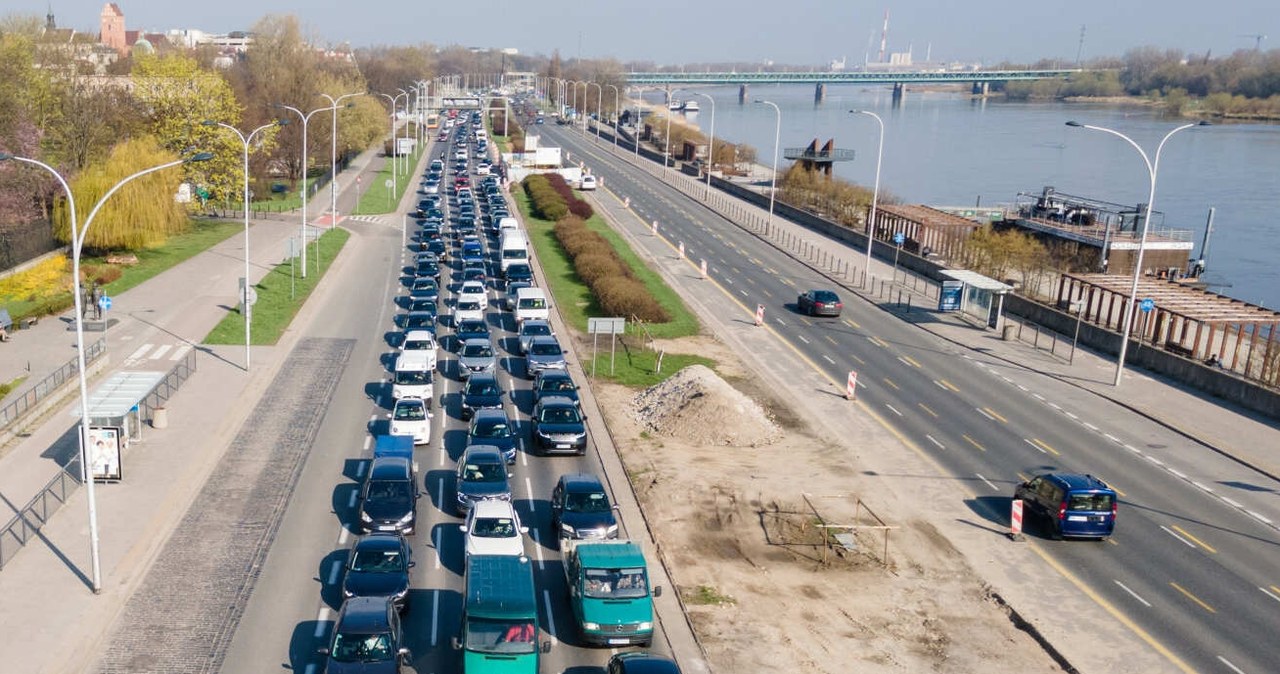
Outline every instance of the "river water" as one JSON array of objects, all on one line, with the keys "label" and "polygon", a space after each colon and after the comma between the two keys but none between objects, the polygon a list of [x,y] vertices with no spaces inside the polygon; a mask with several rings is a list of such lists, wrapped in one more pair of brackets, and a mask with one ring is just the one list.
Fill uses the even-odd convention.
[{"label": "river water", "polygon": [[[850,108],[877,112],[886,123],[881,187],[907,203],[954,206],[1011,204],[1019,192],[1039,193],[1045,185],[1069,194],[1128,205],[1146,202],[1150,183],[1143,159],[1128,143],[1110,134],[1065,126],[1067,120],[1112,128],[1131,137],[1152,156],[1163,134],[1186,120],[1165,119],[1146,109],[1070,103],[1010,103],[997,100],[972,100],[966,93],[909,91],[895,108],[890,90],[876,87],[828,85],[825,103],[816,105],[809,85],[752,85],[749,96],[774,102],[781,108],[781,147],[803,147],[816,138],[821,145],[834,137],[836,147],[856,150],[855,160],[836,164],[835,175],[869,187],[874,183],[878,126],[870,116],[849,113]],[[1164,213],[1163,226],[1193,231],[1198,256],[1209,207],[1216,208],[1205,279],[1216,284],[1211,290],[1277,310],[1280,303],[1280,125],[1229,123],[1180,131],[1166,143],[1159,165],[1155,209]],[[715,136],[756,147],[760,164],[772,164],[776,117],[770,105],[739,104],[737,86],[697,88],[715,99]],[[712,111],[705,98],[678,91],[676,98],[698,100],[702,111],[686,117],[707,131]],[[645,99],[656,103],[660,94],[650,91]]]}]

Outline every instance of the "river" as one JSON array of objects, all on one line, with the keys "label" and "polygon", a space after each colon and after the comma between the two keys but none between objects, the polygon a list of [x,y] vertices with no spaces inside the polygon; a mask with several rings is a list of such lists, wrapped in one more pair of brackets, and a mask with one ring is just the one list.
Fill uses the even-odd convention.
[{"label": "river", "polygon": [[[1167,119],[1148,109],[1075,103],[1011,103],[996,99],[976,100],[957,92],[908,91],[896,108],[888,88],[828,84],[825,103],[814,105],[812,85],[752,85],[750,96],[776,103],[781,111],[781,148],[800,147],[834,138],[837,147],[855,150],[855,160],[836,164],[835,175],[869,187],[874,183],[878,128],[871,116],[848,113],[851,108],[877,112],[886,123],[881,187],[907,203],[954,206],[1011,204],[1019,192],[1039,193],[1045,185],[1062,192],[1132,206],[1146,201],[1150,182],[1144,161],[1130,145],[1110,134],[1065,126],[1067,120],[1112,128],[1133,138],[1150,156],[1165,133],[1185,120]],[[1164,213],[1165,227],[1192,230],[1198,256],[1209,207],[1216,208],[1205,278],[1215,291],[1270,308],[1280,308],[1280,228],[1276,223],[1280,207],[1280,125],[1231,123],[1182,130],[1166,143],[1159,165],[1155,209]],[[716,137],[755,146],[760,164],[772,163],[776,118],[771,106],[739,103],[737,86],[691,89],[714,97]],[[678,90],[676,98],[698,100],[702,110],[686,117],[707,131],[712,113],[706,99]],[[661,94],[649,91],[645,99],[657,103]]]}]

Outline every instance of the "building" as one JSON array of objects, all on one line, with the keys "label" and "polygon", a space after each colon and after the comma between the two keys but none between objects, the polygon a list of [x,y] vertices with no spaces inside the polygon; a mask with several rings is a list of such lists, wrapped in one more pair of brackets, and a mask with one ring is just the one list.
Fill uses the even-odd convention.
[{"label": "building", "polygon": [[135,47],[145,51],[153,51],[169,43],[167,36],[162,33],[149,33],[142,31],[130,31],[126,29],[124,13],[115,2],[107,2],[100,15],[100,26],[99,43],[113,49],[121,56],[128,56]]}]

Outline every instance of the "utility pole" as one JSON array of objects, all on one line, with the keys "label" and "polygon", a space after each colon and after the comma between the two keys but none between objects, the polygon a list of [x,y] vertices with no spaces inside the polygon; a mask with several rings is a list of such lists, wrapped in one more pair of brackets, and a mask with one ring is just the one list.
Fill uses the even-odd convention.
[{"label": "utility pole", "polygon": [[1082,51],[1085,39],[1086,30],[1086,26],[1082,24],[1080,32],[1076,61],[1077,69],[1081,66]]}]

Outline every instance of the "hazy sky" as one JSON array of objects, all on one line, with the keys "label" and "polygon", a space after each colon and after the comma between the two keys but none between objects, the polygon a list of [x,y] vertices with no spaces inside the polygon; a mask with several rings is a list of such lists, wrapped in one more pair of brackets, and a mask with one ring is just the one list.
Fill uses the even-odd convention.
[{"label": "hazy sky", "polygon": [[[1251,34],[1270,34],[1262,48],[1280,48],[1280,3],[1275,0],[1224,0],[1210,3],[1187,0],[863,0],[655,0],[383,0],[378,2],[275,0],[119,0],[128,28],[160,32],[173,28],[194,28],[217,33],[247,29],[266,13],[295,14],[319,41],[357,45],[427,43],[516,48],[523,53],[548,53],[558,48],[562,55],[676,63],[707,61],[760,61],[820,65],[847,55],[850,65],[878,52],[884,11],[889,10],[888,52],[904,52],[910,46],[918,62],[929,49],[934,60],[975,62],[1028,61],[1043,58],[1076,59],[1082,25],[1086,27],[1083,56],[1119,55],[1132,46],[1151,45],[1221,55],[1256,44]],[[103,2],[96,0],[51,0],[58,25],[96,32]],[[6,0],[3,11],[45,14],[48,0]]]}]

